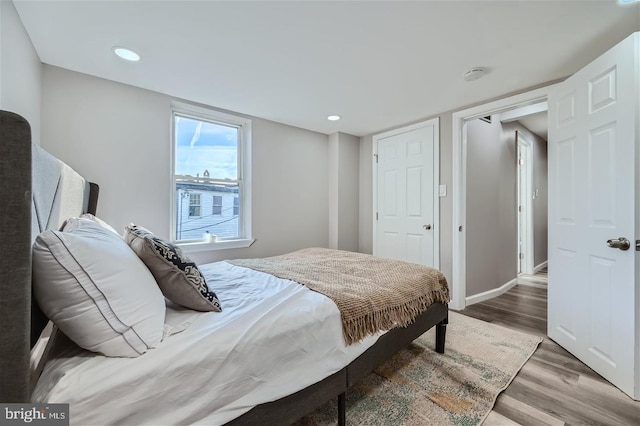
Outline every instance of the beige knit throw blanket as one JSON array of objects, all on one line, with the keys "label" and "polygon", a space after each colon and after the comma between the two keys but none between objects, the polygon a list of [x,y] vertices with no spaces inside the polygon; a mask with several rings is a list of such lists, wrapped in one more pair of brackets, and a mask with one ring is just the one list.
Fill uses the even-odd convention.
[{"label": "beige knit throw blanket", "polygon": [[271,274],[277,277],[294,281],[324,295],[334,301],[340,311],[345,342],[349,345],[379,331],[385,331],[398,326],[406,326],[414,321],[415,317],[435,302],[449,303],[449,291],[446,279],[440,271],[429,267],[405,262],[385,259],[364,254],[321,248],[310,248],[283,255],[260,259],[241,259],[226,261],[232,264]]}]

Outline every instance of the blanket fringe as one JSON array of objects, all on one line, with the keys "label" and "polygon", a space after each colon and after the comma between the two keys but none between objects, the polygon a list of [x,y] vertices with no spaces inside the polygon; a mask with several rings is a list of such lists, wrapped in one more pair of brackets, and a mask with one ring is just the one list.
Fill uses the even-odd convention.
[{"label": "blanket fringe", "polygon": [[374,311],[353,319],[348,319],[342,318],[342,327],[345,344],[350,345],[370,335],[372,335],[380,331],[386,331],[396,327],[405,327],[414,322],[416,317],[422,313],[436,301],[445,300],[449,295],[448,291],[438,290],[435,295],[424,295],[418,298],[398,306],[390,306],[380,310]]}]

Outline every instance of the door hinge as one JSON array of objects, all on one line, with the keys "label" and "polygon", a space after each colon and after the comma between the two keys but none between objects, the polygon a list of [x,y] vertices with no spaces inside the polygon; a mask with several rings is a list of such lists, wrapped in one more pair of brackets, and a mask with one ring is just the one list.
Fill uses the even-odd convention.
[{"label": "door hinge", "polygon": [[379,216],[378,212],[376,212],[376,220],[378,220]]},{"label": "door hinge", "polygon": [[525,160],[521,158],[521,159],[518,160],[518,164],[521,165],[525,165]]},{"label": "door hinge", "polygon": [[525,257],[524,253],[519,253],[519,259],[525,259]]},{"label": "door hinge", "polygon": [[378,163],[378,154],[373,154],[375,158],[376,163]]},{"label": "door hinge", "polygon": [[519,207],[518,205],[518,210],[519,212],[523,212],[524,210],[524,208],[521,204]]}]

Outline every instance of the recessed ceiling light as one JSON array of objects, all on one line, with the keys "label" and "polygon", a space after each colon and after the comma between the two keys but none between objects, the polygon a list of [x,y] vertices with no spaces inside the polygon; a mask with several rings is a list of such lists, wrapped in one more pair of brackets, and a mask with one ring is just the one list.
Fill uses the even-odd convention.
[{"label": "recessed ceiling light", "polygon": [[125,60],[135,62],[140,60],[141,58],[139,54],[129,49],[123,47],[119,47],[117,46],[113,48],[114,53],[119,57]]},{"label": "recessed ceiling light", "polygon": [[637,0],[618,0],[618,3],[623,4],[629,4],[639,1]]},{"label": "recessed ceiling light", "polygon": [[336,121],[341,119],[341,116],[339,115],[330,115],[326,118],[330,121]]},{"label": "recessed ceiling light", "polygon": [[465,81],[472,81],[477,80],[484,76],[486,72],[483,68],[477,67],[475,67],[464,73],[463,77]]}]

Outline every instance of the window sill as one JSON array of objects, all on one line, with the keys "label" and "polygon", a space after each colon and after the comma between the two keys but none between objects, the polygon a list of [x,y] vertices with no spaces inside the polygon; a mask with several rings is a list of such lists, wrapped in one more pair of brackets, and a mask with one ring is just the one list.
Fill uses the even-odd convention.
[{"label": "window sill", "polygon": [[255,239],[237,239],[233,240],[224,240],[213,242],[206,242],[202,241],[192,242],[177,242],[176,245],[181,248],[184,253],[192,253],[208,251],[213,251],[230,249],[245,248],[249,247],[254,243]]}]

